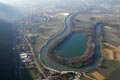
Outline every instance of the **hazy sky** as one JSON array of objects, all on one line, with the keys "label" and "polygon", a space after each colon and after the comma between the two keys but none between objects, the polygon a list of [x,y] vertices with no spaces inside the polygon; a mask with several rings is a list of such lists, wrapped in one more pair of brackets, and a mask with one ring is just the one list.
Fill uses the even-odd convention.
[{"label": "hazy sky", "polygon": [[[55,3],[59,1],[62,1],[62,0],[0,0],[1,3],[8,4],[18,8],[20,9],[26,10],[27,8],[28,10],[31,8],[33,10],[33,7],[34,9],[41,8],[41,6],[51,5],[52,3]],[[29,8],[29,9],[28,8]]]},{"label": "hazy sky", "polygon": [[36,5],[37,3],[41,3],[41,1],[46,1],[44,0],[0,0],[1,3],[2,1],[2,3],[11,5],[17,7],[30,6]]},{"label": "hazy sky", "polygon": [[48,3],[52,1],[55,2],[57,0],[0,0],[0,2],[8,4],[15,6],[19,6],[26,5],[26,4],[28,5],[31,4],[29,5],[33,4],[40,3],[38,4],[43,3]]},{"label": "hazy sky", "polygon": [[[9,4],[14,6],[22,6],[23,4],[32,4],[32,3],[38,2],[38,1],[42,1],[42,0],[0,0],[0,2],[5,3],[5,4]],[[44,1],[44,0],[43,1]]]},{"label": "hazy sky", "polygon": [[[42,6],[51,5],[55,5],[59,4],[60,6],[59,2],[60,3],[64,1],[69,4],[76,2],[74,1],[86,1],[84,0],[0,0],[0,2],[7,4],[9,4],[13,6],[21,8],[26,7],[31,7]],[[70,1],[70,2],[69,3],[69,1]],[[81,2],[81,3],[82,3],[83,2]]]},{"label": "hazy sky", "polygon": [[0,0],[0,2],[10,4],[17,4],[15,3],[19,4],[17,3],[22,1],[24,0]]},{"label": "hazy sky", "polygon": [[26,3],[39,2],[44,2],[55,1],[53,0],[0,0],[0,2],[6,3],[9,4],[15,4],[13,5],[17,4]]}]

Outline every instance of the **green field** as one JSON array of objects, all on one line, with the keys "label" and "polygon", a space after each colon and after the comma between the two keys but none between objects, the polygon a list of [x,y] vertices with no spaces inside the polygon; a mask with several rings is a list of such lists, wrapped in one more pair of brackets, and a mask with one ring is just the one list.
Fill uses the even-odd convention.
[{"label": "green field", "polygon": [[90,77],[93,78],[94,78],[92,74],[90,73],[92,72],[86,72],[85,74]]},{"label": "green field", "polygon": [[41,45],[44,41],[42,37],[40,35],[38,38],[37,36],[36,43],[39,45]]},{"label": "green field", "polygon": [[27,69],[22,69],[21,68],[20,73],[22,80],[32,80],[40,78],[42,76],[40,76],[38,68],[34,66],[34,67]]},{"label": "green field", "polygon": [[29,73],[27,69],[22,69],[21,68],[20,73],[22,80],[34,80]]},{"label": "green field", "polygon": [[85,21],[79,21],[81,22],[74,21],[75,27],[89,27],[93,26],[91,22]]},{"label": "green field", "polygon": [[106,80],[120,80],[120,68],[116,70],[110,74]]},{"label": "green field", "polygon": [[115,61],[109,60],[105,60],[101,66],[98,70],[107,78],[109,78],[110,75],[118,69],[120,69],[120,62],[113,60]]}]

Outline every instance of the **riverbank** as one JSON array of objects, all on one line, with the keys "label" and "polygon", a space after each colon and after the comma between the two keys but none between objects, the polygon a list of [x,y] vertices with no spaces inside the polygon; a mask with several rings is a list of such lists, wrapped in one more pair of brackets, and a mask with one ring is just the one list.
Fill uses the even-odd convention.
[{"label": "riverbank", "polygon": [[[71,30],[72,25],[71,24],[71,19],[73,19],[73,17],[77,14],[74,14],[70,15],[67,17],[65,23],[66,21],[66,26],[65,30],[61,33],[57,35],[48,41],[45,46],[42,47],[40,53],[40,58],[41,62],[43,65],[48,67],[49,65],[49,69],[50,68],[60,71],[80,71],[78,70],[83,71],[84,71],[84,70],[93,68],[93,64],[95,67],[95,65],[97,61],[95,59],[99,58],[98,55],[95,54],[100,54],[98,51],[98,53],[96,52],[97,50],[96,49],[100,50],[99,49],[99,47],[98,47],[94,49],[92,49],[96,51],[95,52],[93,51],[94,53],[92,54],[94,54],[98,57],[96,58],[90,58],[94,60],[90,60],[92,61],[88,67],[80,68],[74,68],[61,65],[58,64],[51,61],[47,59],[46,54],[46,52],[53,43],[54,45],[54,42],[60,39],[60,38],[66,36],[64,35],[68,35]],[[96,31],[95,32],[93,35],[95,38],[98,38],[96,37],[94,36],[99,36],[95,33],[98,33]],[[96,42],[97,42],[98,39],[94,39],[96,40],[97,41],[93,41],[97,44]],[[90,45],[93,46],[93,45],[94,44]],[[94,46],[96,47],[96,45]]]},{"label": "riverbank", "polygon": [[[61,45],[61,41],[63,41],[67,36],[68,38],[71,34],[76,33],[78,33],[83,34],[78,31],[73,31],[69,33],[69,34],[58,40],[52,45],[51,46],[48,50],[46,54],[47,59],[57,63],[64,66],[77,67],[81,67],[85,64],[86,65],[90,63],[86,61],[92,61],[90,60],[92,56],[94,51],[93,52],[94,47],[92,39],[92,37],[89,37],[88,41],[86,42],[87,46],[86,45],[87,49],[86,47],[85,50],[82,54],[81,56],[74,57],[70,58],[66,58],[63,56],[61,55],[64,53],[59,53],[56,51],[52,51],[54,50],[54,46],[55,48],[59,42]],[[78,51],[77,53],[79,53]],[[79,65],[78,63],[79,61]]]}]

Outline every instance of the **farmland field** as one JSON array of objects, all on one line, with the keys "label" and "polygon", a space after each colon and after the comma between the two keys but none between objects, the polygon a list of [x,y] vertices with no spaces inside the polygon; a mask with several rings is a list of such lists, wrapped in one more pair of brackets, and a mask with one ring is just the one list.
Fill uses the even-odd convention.
[{"label": "farmland field", "polygon": [[120,68],[111,73],[107,79],[108,80],[120,80]]}]

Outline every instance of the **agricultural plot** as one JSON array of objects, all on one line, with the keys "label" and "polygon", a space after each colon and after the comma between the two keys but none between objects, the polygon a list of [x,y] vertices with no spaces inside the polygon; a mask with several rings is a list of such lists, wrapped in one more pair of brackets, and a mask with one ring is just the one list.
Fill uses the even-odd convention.
[{"label": "agricultural plot", "polygon": [[113,50],[107,49],[102,50],[104,51],[104,53],[108,59],[113,60],[114,60],[114,55]]},{"label": "agricultural plot", "polygon": [[93,27],[93,26],[92,22],[86,21],[88,22],[84,21],[75,21],[77,20],[74,21],[75,27]]},{"label": "agricultural plot", "polygon": [[104,77],[108,78],[110,74],[118,69],[120,69],[120,62],[119,61],[111,60],[104,60],[102,64],[98,70]]},{"label": "agricultural plot", "polygon": [[120,27],[119,26],[115,26],[111,25],[112,26],[104,26],[103,30],[104,28],[104,35],[105,37],[104,38],[106,42],[112,44],[110,45],[116,46],[116,47],[120,45],[119,41],[120,43],[120,34],[119,30],[120,32]]},{"label": "agricultural plot", "polygon": [[120,46],[119,46],[114,50],[117,51],[119,54],[120,52]]},{"label": "agricultural plot", "polygon": [[116,70],[109,75],[109,77],[105,80],[120,80],[120,68]]},{"label": "agricultural plot", "polygon": [[[104,80],[119,80],[120,78],[118,76],[117,74],[119,73],[120,75],[120,72],[116,71],[119,70],[120,70],[120,34],[119,30],[120,32],[120,27],[116,25],[111,25],[111,24],[107,26],[104,26],[103,29],[103,35],[104,33],[103,38],[103,45],[102,43],[103,47],[102,48],[103,60],[102,65],[96,70],[99,72],[107,79]],[[116,79],[115,76],[115,74],[117,78],[118,77],[119,79]],[[97,80],[102,80],[103,79],[99,79]],[[93,74],[94,76],[96,75],[94,74]],[[98,73],[97,75],[99,75]],[[112,76],[113,74],[114,76]],[[97,77],[95,78],[97,79]]]},{"label": "agricultural plot", "polygon": [[104,80],[105,78],[102,74],[96,71],[91,74],[98,80]]},{"label": "agricultural plot", "polygon": [[117,54],[117,60],[120,61],[120,54]]}]

